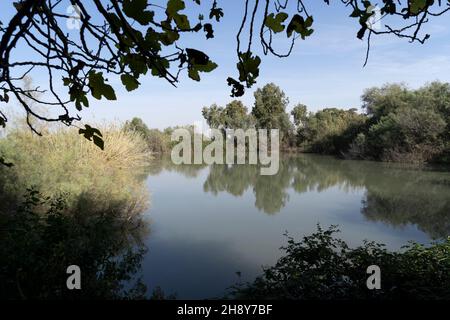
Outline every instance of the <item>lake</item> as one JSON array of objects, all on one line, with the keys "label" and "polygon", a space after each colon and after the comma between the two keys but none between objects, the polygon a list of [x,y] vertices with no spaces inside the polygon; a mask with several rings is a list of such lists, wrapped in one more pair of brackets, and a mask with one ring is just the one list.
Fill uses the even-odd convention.
[{"label": "lake", "polygon": [[249,165],[174,166],[169,159],[155,161],[148,178],[148,185],[151,195],[151,207],[146,214],[150,220],[150,233],[146,241],[148,250],[143,262],[143,278],[150,291],[159,285],[166,294],[176,293],[178,298],[185,299],[213,298],[222,296],[227,288],[240,281],[250,281],[260,274],[263,266],[273,265],[282,254],[279,248],[286,243],[285,232],[298,239],[315,231],[318,223],[323,227],[338,225],[341,232],[339,236],[353,246],[359,245],[365,239],[383,242],[391,249],[398,249],[411,240],[424,243],[450,235],[450,172],[437,169],[419,169],[404,165],[361,161],[340,160],[330,157],[313,155],[283,156],[278,174],[274,176],[261,176],[258,167]]}]

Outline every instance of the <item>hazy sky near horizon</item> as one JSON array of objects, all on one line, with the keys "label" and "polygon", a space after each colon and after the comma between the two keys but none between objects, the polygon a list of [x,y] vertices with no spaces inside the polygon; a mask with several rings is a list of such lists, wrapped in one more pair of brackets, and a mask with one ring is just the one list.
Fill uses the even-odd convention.
[{"label": "hazy sky near horizon", "polygon": [[[423,45],[410,43],[406,40],[388,36],[373,37],[369,62],[363,69],[367,43],[356,38],[358,23],[356,19],[349,18],[350,10],[335,0],[329,7],[321,1],[307,1],[310,14],[314,15],[314,34],[305,41],[299,40],[290,57],[281,59],[269,55],[262,57],[261,75],[253,89],[247,90],[246,95],[240,99],[251,110],[253,103],[253,93],[256,88],[273,81],[284,90],[290,101],[289,109],[299,102],[307,105],[312,112],[327,107],[360,108],[360,97],[364,89],[374,86],[380,86],[388,82],[403,82],[414,88],[436,80],[450,82],[450,24],[449,15],[437,17],[423,27],[423,32],[431,34],[431,38]],[[91,100],[91,107],[81,113],[84,122],[110,120],[124,121],[136,116],[142,118],[150,127],[163,128],[168,126],[188,124],[202,120],[201,108],[216,103],[222,106],[232,100],[226,81],[227,76],[237,77],[236,64],[236,34],[243,15],[243,3],[237,0],[227,1],[222,0],[218,2],[224,9],[225,15],[220,23],[215,25],[215,39],[206,40],[203,33],[187,37],[180,45],[204,50],[219,66],[212,74],[202,74],[202,82],[194,82],[183,75],[177,89],[161,79],[149,76],[140,79],[142,84],[138,90],[127,92],[121,87],[120,80],[109,77],[110,82],[116,85],[117,101]],[[254,51],[262,56],[260,41],[254,41]],[[8,12],[4,10],[0,15],[3,22]],[[280,41],[279,48],[286,48],[286,42]]]}]

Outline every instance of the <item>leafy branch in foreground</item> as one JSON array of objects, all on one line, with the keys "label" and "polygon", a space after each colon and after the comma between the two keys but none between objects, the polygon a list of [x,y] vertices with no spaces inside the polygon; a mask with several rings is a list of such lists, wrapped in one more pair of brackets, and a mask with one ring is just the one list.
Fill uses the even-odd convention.
[{"label": "leafy branch in foreground", "polygon": [[[299,242],[289,236],[287,246],[282,248],[286,253],[274,266],[264,270],[263,274],[252,283],[238,285],[231,288],[230,298],[247,299],[425,299],[450,299],[450,237],[444,241],[427,246],[415,243],[411,243],[398,252],[388,251],[383,244],[365,241],[362,246],[352,249],[343,241],[334,236],[338,230],[334,227],[324,230],[319,226],[317,232],[305,237]],[[378,265],[381,270],[381,290],[369,290],[366,285],[368,275],[365,270],[372,265]]]},{"label": "leafy branch in foreground", "polygon": [[[128,91],[136,90],[141,83],[141,78],[147,75],[158,77],[175,86],[179,82],[181,73],[186,71],[188,77],[196,81],[201,81],[200,74],[213,71],[217,66],[206,53],[194,48],[182,48],[181,43],[186,34],[201,34],[208,40],[214,38],[215,25],[221,22],[226,13],[219,5],[219,0],[168,0],[165,5],[146,0],[59,0],[22,0],[13,3],[15,12],[0,24],[0,102],[7,105],[13,96],[25,110],[28,124],[35,133],[40,133],[33,125],[32,119],[63,123],[69,126],[82,119],[76,112],[88,107],[90,98],[113,100],[117,99],[114,87],[106,76],[117,76]],[[238,28],[236,53],[238,78],[229,77],[227,81],[233,96],[241,96],[255,84],[260,73],[261,57],[256,54],[253,44],[256,37],[260,40],[264,55],[270,54],[280,57],[290,56],[297,39],[306,39],[313,34],[314,19],[307,2],[300,0],[256,0],[252,2],[247,0],[242,3],[243,16]],[[432,18],[443,15],[450,10],[449,2],[429,0],[385,0],[381,3],[362,0],[339,0],[344,5],[350,8],[349,15],[358,21],[358,39],[367,39],[369,45],[372,35],[392,34],[410,41],[424,43],[430,36],[421,34],[421,27]],[[32,88],[25,88],[20,80],[34,73],[47,78],[37,86]],[[380,30],[373,28],[370,23],[375,14],[375,5],[379,6],[385,26]],[[287,52],[280,52],[275,47],[275,37],[284,35],[291,42]],[[33,107],[30,101],[52,108],[52,116],[44,115]],[[0,111],[0,126],[4,126],[8,120],[4,112]],[[328,6],[332,1],[323,0]],[[73,8],[72,13],[67,13],[69,8]]]}]

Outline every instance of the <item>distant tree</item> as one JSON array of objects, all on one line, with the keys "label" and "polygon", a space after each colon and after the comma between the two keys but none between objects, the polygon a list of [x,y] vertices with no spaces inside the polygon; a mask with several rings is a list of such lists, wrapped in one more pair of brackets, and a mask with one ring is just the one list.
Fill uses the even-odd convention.
[{"label": "distant tree", "polygon": [[225,127],[232,129],[238,129],[240,128],[245,129],[249,127],[251,120],[248,114],[248,109],[244,106],[242,102],[237,100],[234,100],[228,104],[223,111],[224,113]]},{"label": "distant tree", "polygon": [[135,117],[130,121],[126,121],[124,128],[126,130],[130,130],[135,131],[141,134],[146,138],[150,130],[149,128],[144,122],[141,118]]},{"label": "distant tree", "polygon": [[291,112],[291,114],[293,117],[295,126],[298,127],[304,126],[307,119],[307,106],[303,104],[297,104],[293,109]]},{"label": "distant tree", "polygon": [[437,82],[434,82],[416,90],[412,90],[403,85],[393,84],[386,85],[380,88],[367,89],[363,96],[363,106],[370,118],[368,131],[364,133],[364,149],[369,157],[380,160],[411,162],[425,162],[439,160],[448,161],[447,156],[450,149],[449,143],[450,139],[450,85]]},{"label": "distant tree", "polygon": [[275,128],[281,129],[280,126],[280,121],[282,116],[285,112],[289,101],[284,92],[276,85],[272,83],[266,85],[262,88],[258,88],[254,94],[255,99],[254,106],[252,110],[252,114],[254,115],[257,122],[257,126],[260,128],[270,129]]},{"label": "distant tree", "polygon": [[164,133],[157,129],[150,129],[141,118],[135,117],[131,121],[127,121],[124,125],[124,130],[129,130],[137,132],[143,137],[147,145],[149,151],[155,154],[161,155],[169,151],[170,143],[170,133]]},{"label": "distant tree", "polygon": [[208,125],[212,128],[218,128],[223,127],[225,122],[224,119],[224,112],[223,108],[218,106],[217,104],[214,104],[210,107],[204,107],[202,110],[202,114],[206,121]]},{"label": "distant tree", "polygon": [[246,129],[250,127],[254,126],[254,120],[252,115],[248,114],[248,110],[241,101],[237,100],[233,100],[224,107],[220,107],[215,104],[210,107],[204,107],[202,111],[203,116],[211,128],[226,129]]},{"label": "distant tree", "polygon": [[346,151],[353,140],[362,129],[366,121],[366,116],[357,113],[354,109],[348,110],[343,110],[335,108],[326,108],[308,116],[304,127],[298,131],[300,141],[301,141],[306,149],[313,152],[328,154],[339,154]]},{"label": "distant tree", "polygon": [[383,117],[401,107],[407,108],[412,103],[414,96],[405,84],[387,84],[379,88],[378,87],[366,89],[361,98],[363,103],[362,106],[368,116],[372,118],[372,122],[377,122]]}]

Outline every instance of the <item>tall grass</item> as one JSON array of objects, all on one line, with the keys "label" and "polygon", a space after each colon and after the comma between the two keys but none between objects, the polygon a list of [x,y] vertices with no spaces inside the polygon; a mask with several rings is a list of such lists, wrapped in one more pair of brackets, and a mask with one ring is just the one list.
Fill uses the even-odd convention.
[{"label": "tall grass", "polygon": [[42,137],[35,135],[29,129],[18,127],[10,131],[6,138],[0,139],[0,151],[2,155],[15,165],[11,168],[0,168],[0,209],[11,208],[20,202],[27,188],[33,187],[45,195],[50,196],[65,194],[70,209],[76,210],[104,212],[113,208],[118,209],[129,215],[143,211],[148,204],[148,194],[143,179],[144,168],[149,162],[150,156],[146,148],[146,143],[139,134],[124,130],[118,125],[105,125],[100,127],[105,143],[105,150],[101,150],[92,143],[79,135],[77,128],[53,127],[44,128]]}]

